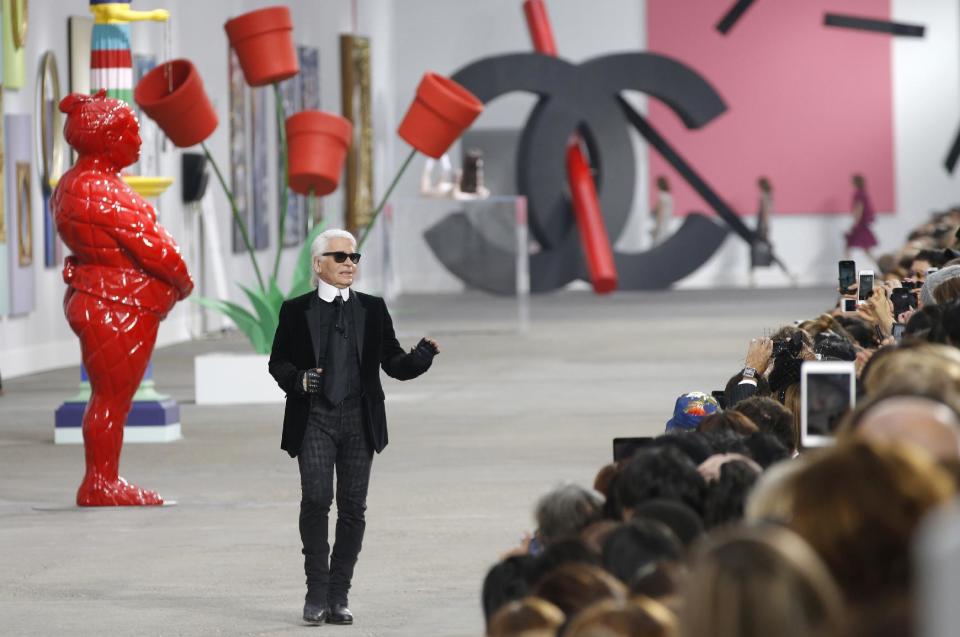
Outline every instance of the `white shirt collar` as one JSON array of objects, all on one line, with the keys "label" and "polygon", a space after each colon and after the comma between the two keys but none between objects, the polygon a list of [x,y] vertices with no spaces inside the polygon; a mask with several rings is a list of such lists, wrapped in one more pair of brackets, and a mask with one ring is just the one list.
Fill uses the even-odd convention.
[{"label": "white shirt collar", "polygon": [[345,302],[349,300],[350,294],[350,288],[345,288],[341,289],[327,283],[321,279],[318,279],[318,296],[324,301],[329,303],[334,301],[335,297],[339,293]]}]

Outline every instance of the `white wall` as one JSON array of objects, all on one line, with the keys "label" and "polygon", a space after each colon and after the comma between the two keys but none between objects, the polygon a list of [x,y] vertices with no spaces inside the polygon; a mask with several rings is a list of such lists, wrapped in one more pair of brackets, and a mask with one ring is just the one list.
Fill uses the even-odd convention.
[{"label": "white wall", "polygon": [[[519,0],[358,0],[358,32],[371,36],[373,60],[374,169],[377,194],[381,194],[409,148],[394,134],[424,70],[449,73],[480,57],[531,48]],[[882,216],[877,228],[883,250],[897,247],[908,229],[929,212],[960,200],[959,177],[947,177],[941,163],[960,119],[960,7],[952,0],[891,0],[895,19],[927,25],[927,37],[920,39],[899,38],[894,41],[894,99],[897,212]],[[135,8],[168,8],[173,16],[174,55],[191,59],[197,66],[222,123],[208,143],[224,168],[228,164],[226,38],[222,25],[227,18],[274,2],[267,0],[141,0]],[[28,317],[0,318],[0,373],[7,377],[80,362],[78,342],[64,320],[61,304],[64,287],[58,268],[48,270],[36,265],[37,310]],[[575,61],[615,51],[640,49],[645,43],[644,4],[635,0],[605,0],[600,4],[577,0],[547,0],[560,54]],[[848,219],[822,216],[775,217],[772,238],[780,255],[803,282],[832,281]],[[35,76],[41,54],[50,48],[56,52],[63,90],[67,89],[66,17],[88,14],[88,0],[31,0],[25,87],[16,91],[4,90],[5,113],[33,113]],[[287,0],[295,17],[295,41],[321,48],[322,107],[339,113],[339,33],[352,31],[350,0]],[[731,238],[705,267],[681,283],[685,286],[743,284],[747,269],[747,248],[741,241]],[[213,179],[209,187],[215,199],[229,283],[254,281],[247,255],[229,253],[229,206]],[[477,127],[521,127],[534,98],[528,96],[509,96],[494,101],[477,122]],[[161,221],[183,243],[189,226],[177,183],[160,200]],[[161,327],[158,345],[188,339],[190,335],[187,303],[176,308]],[[382,248],[376,234],[366,248],[361,288],[381,290],[379,259]],[[162,54],[162,26],[138,25],[134,32],[134,50]],[[638,154],[636,213],[646,220],[645,147],[631,132]],[[422,159],[416,161],[397,189],[398,198],[416,195]],[[328,197],[324,208],[331,223],[340,223],[343,206],[342,191]],[[179,176],[179,151],[171,151],[162,158],[165,174]],[[296,250],[286,249],[279,281],[287,282]],[[35,185],[34,229],[42,228],[39,187]],[[259,253],[262,270],[272,264],[272,249]],[[35,231],[34,254],[42,254],[42,232]],[[231,298],[244,302],[233,286]],[[276,227],[271,228],[271,242],[276,245]]]}]

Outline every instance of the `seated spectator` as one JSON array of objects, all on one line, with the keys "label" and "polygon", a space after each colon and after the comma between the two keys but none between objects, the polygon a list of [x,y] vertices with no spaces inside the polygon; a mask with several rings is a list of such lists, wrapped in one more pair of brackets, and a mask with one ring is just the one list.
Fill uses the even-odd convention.
[{"label": "seated spectator", "polygon": [[568,483],[558,486],[541,498],[535,507],[535,517],[537,524],[536,537],[543,546],[549,546],[561,540],[578,538],[584,528],[601,517],[603,500],[595,494],[577,485]]},{"label": "seated spectator", "polygon": [[747,499],[744,512],[747,522],[764,522],[785,523],[791,518],[793,509],[793,482],[804,467],[806,458],[797,458],[786,462],[779,463],[763,473],[755,485]]},{"label": "seated spectator", "polygon": [[936,304],[942,306],[950,302],[960,298],[960,277],[952,277],[943,281],[933,289],[933,296]]},{"label": "seated spectator", "polygon": [[904,333],[904,338],[933,342],[939,342],[942,340],[938,328],[941,320],[942,312],[940,307],[934,304],[930,304],[922,307],[911,315],[905,326]]},{"label": "seated spectator", "polygon": [[891,443],[907,443],[917,446],[937,460],[960,459],[960,420],[955,412],[944,404],[928,398],[911,396],[895,396],[871,402],[856,411],[848,426],[854,435],[865,439]]},{"label": "seated spectator", "polygon": [[[731,458],[724,461],[719,461],[719,475],[715,480],[708,480],[708,492],[705,505],[704,522],[706,528],[710,529],[734,522],[742,519],[746,501],[749,494],[762,470],[755,462],[746,458]],[[704,464],[700,466],[703,474]],[[709,459],[705,465],[710,464]]]},{"label": "seated spectator", "polygon": [[935,304],[934,290],[943,282],[953,278],[960,277],[960,265],[952,265],[954,266],[945,267],[927,277],[924,270],[924,277],[915,279],[924,283],[921,289],[919,300],[921,307],[927,307]]},{"label": "seated spectator", "polygon": [[642,596],[659,601],[672,610],[676,611],[682,605],[680,595],[687,573],[687,569],[682,561],[659,561],[639,570],[632,579],[629,585],[630,593],[636,596]]},{"label": "seated spectator", "polygon": [[568,563],[553,569],[540,578],[533,590],[534,595],[550,602],[560,609],[569,621],[576,616],[579,611],[597,602],[608,600],[621,601],[627,599],[627,589],[620,581],[599,567],[581,563]]},{"label": "seated spectator", "polygon": [[771,434],[759,432],[743,438],[743,441],[749,452],[748,455],[764,469],[769,467],[778,462],[791,458],[794,453],[782,443],[777,437]]},{"label": "seated spectator", "polygon": [[507,558],[492,567],[488,572],[483,582],[482,595],[482,605],[484,614],[488,627],[491,618],[495,612],[508,602],[521,599],[527,594],[534,577],[535,567],[535,561],[532,556],[522,555]]},{"label": "seated spectator", "polygon": [[653,499],[641,503],[634,508],[634,520],[645,519],[661,522],[671,530],[684,547],[690,546],[703,533],[703,523],[699,515],[687,505],[677,501],[662,499]]},{"label": "seated spectator", "polygon": [[559,628],[563,625],[565,617],[562,611],[554,605],[542,599],[534,597],[526,597],[520,600],[509,602],[500,608],[490,619],[486,634],[490,637],[555,637]]},{"label": "seated spectator", "polygon": [[625,584],[629,584],[640,569],[663,560],[680,560],[684,548],[678,539],[669,528],[657,521],[641,518],[635,518],[611,533],[604,543],[602,553],[602,564],[605,570],[615,576]]},{"label": "seated spectator", "polygon": [[733,409],[738,411],[751,420],[761,432],[774,435],[791,452],[796,451],[799,446],[800,434],[793,426],[793,416],[787,408],[771,398],[755,397],[739,402]]},{"label": "seated spectator", "polygon": [[564,637],[675,637],[677,624],[675,615],[665,606],[651,599],[637,598],[626,601],[612,601],[600,602],[584,610],[571,621],[564,632]]},{"label": "seated spectator", "polygon": [[838,445],[818,453],[792,479],[793,502],[789,525],[813,547],[829,567],[849,602],[857,604],[879,599],[906,595],[910,588],[910,544],[913,533],[925,513],[952,497],[954,490],[951,478],[925,455],[908,446],[900,447],[857,441]]},{"label": "seated spectator", "polygon": [[687,637],[808,637],[812,635],[830,635],[839,623],[842,610],[842,598],[828,571],[812,549],[800,538],[785,528],[769,527],[729,529],[704,545],[695,555],[684,591],[684,602],[680,614],[681,634]]},{"label": "seated spectator", "polygon": [[667,433],[696,430],[699,423],[703,418],[720,410],[719,404],[712,396],[699,392],[690,392],[677,398],[674,409],[673,416],[666,424],[665,429]]},{"label": "seated spectator", "polygon": [[616,483],[616,496],[622,508],[623,519],[627,520],[631,518],[636,507],[645,501],[660,498],[682,502],[698,513],[702,513],[706,485],[692,461],[676,449],[668,447],[640,449],[624,468]]},{"label": "seated spectator", "polygon": [[683,453],[698,465],[708,457],[713,454],[713,449],[706,439],[695,430],[689,431],[680,431],[659,436],[652,441],[648,448],[659,447],[672,447],[677,449]]},{"label": "seated spectator", "polygon": [[604,519],[595,522],[587,526],[581,533],[580,540],[585,547],[599,559],[602,554],[603,545],[612,532],[621,527],[625,523],[619,520]]},{"label": "seated spectator", "polygon": [[747,416],[740,412],[732,410],[726,410],[708,416],[701,420],[698,426],[697,431],[701,433],[709,433],[714,431],[723,430],[730,431],[740,436],[747,436],[759,431],[758,427]]}]

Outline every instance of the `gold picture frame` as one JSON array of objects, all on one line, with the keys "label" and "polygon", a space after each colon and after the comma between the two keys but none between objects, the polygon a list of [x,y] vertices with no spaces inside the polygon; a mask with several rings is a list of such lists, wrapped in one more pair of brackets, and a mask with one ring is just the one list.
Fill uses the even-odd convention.
[{"label": "gold picture frame", "polygon": [[346,192],[345,227],[356,235],[360,229],[370,225],[373,208],[373,146],[370,39],[366,37],[343,33],[340,37],[341,80],[341,92],[342,114],[353,124],[353,135],[346,159]]},{"label": "gold picture frame", "polygon": [[16,162],[16,200],[18,262],[21,267],[31,266],[33,260],[33,237],[31,191],[31,167],[30,162]]}]

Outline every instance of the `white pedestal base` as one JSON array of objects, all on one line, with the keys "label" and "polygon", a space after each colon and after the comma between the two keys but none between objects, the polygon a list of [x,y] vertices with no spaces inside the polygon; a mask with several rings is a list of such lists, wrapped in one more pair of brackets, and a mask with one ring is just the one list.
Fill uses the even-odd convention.
[{"label": "white pedestal base", "polygon": [[216,353],[195,356],[195,399],[197,405],[250,404],[268,404],[285,402],[285,395],[268,372],[268,364],[269,356],[265,354],[247,354]]}]

